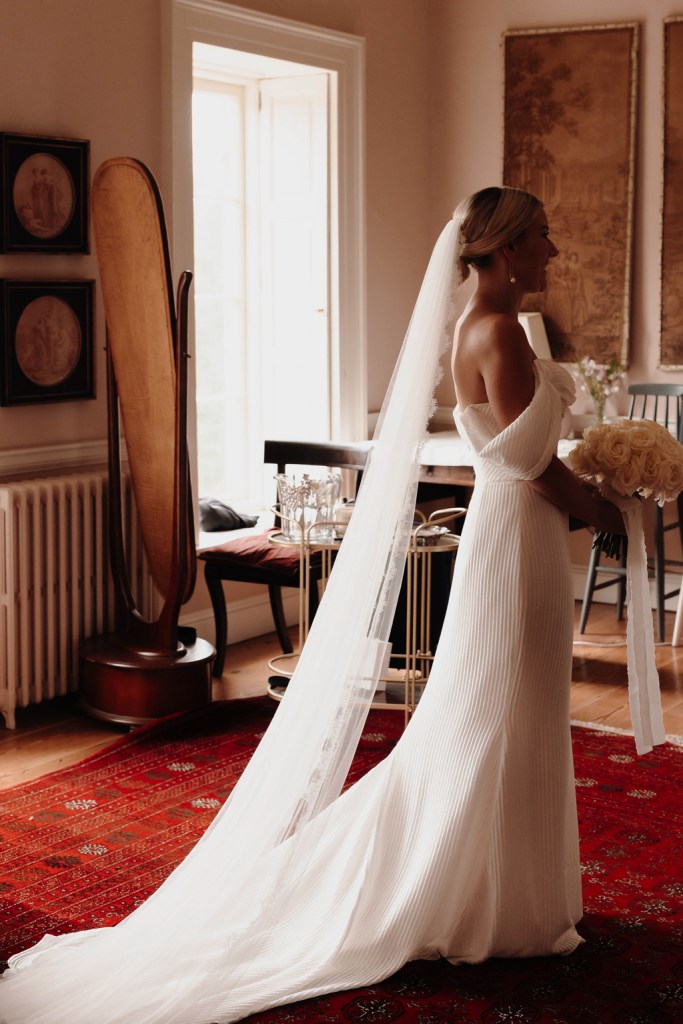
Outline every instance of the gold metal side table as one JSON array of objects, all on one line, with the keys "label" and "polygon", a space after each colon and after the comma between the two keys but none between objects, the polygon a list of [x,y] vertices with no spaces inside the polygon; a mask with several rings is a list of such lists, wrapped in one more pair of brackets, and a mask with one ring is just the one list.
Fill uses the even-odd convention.
[{"label": "gold metal side table", "polygon": [[[432,560],[435,555],[454,554],[460,539],[445,526],[464,516],[467,509],[458,507],[438,510],[425,518],[418,510],[415,514],[423,520],[413,527],[406,563],[406,652],[392,653],[392,658],[403,660],[404,668],[389,670],[389,674],[381,677],[377,695],[371,706],[375,709],[403,711],[406,723],[414,711],[429,674],[434,655],[431,649],[431,596]],[[291,661],[295,664],[306,640],[310,626],[309,615],[309,591],[311,584],[310,559],[313,552],[320,552],[322,560],[321,573],[321,587],[323,592],[332,569],[335,555],[342,543],[343,536],[319,537],[320,530],[335,527],[335,523],[318,523],[305,527],[297,523],[300,534],[298,541],[278,532],[271,534],[269,540],[276,545],[299,548],[300,562],[299,615],[298,649],[290,654],[278,654],[268,661],[269,669],[281,677],[290,678],[295,670],[282,668],[282,662]],[[269,682],[266,693],[277,700],[282,699],[284,688]],[[391,690],[398,684],[403,687],[403,700],[391,700]]]},{"label": "gold metal side table", "polygon": [[[320,536],[322,530],[334,529],[335,523],[316,523],[305,526],[293,520],[300,533],[299,539],[288,538],[282,531],[269,534],[269,542],[277,546],[290,548],[295,547],[299,549],[299,578],[300,582],[298,598],[298,649],[291,653],[276,655],[268,661],[268,667],[275,673],[284,677],[292,677],[294,669],[282,668],[281,663],[289,660],[296,662],[306,640],[310,628],[309,611],[309,595],[311,583],[311,555],[315,552],[321,552],[321,588],[323,593],[331,571],[335,554],[339,549],[343,538],[339,536]],[[269,684],[267,692],[276,699],[281,699],[283,694]],[[279,511],[275,510],[280,519],[284,518]]]}]

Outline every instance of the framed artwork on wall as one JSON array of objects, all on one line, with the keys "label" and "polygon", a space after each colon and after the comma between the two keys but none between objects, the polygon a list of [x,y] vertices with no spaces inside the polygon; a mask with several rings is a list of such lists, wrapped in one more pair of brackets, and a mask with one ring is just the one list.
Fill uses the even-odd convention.
[{"label": "framed artwork on wall", "polygon": [[1,202],[0,207],[0,251],[8,253],[34,252],[85,253],[89,251],[88,234],[89,142],[82,140],[52,138],[20,134],[0,133]]},{"label": "framed artwork on wall", "polygon": [[0,405],[7,406],[54,401],[67,401],[95,398],[93,359],[93,312],[94,282],[90,280],[68,281],[43,281],[1,280],[0,285],[0,354],[1,361]]},{"label": "framed artwork on wall", "polygon": [[616,358],[627,364],[630,320],[637,87],[638,24],[626,24],[515,31],[504,34],[504,184],[529,190],[544,201],[553,239],[560,253],[550,264],[546,293],[528,297],[525,308],[543,313],[553,358],[567,362],[590,356],[603,365]]},{"label": "framed artwork on wall", "polygon": [[664,21],[664,128],[661,271],[660,366],[670,369],[683,369],[683,234],[680,229],[683,218],[683,17],[670,17]]}]

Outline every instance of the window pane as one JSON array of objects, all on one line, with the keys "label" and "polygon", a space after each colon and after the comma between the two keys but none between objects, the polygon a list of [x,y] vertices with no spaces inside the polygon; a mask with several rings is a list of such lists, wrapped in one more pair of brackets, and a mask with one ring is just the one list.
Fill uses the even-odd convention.
[{"label": "window pane", "polygon": [[239,87],[217,82],[196,80],[193,96],[193,142],[195,249],[195,298],[199,496],[214,496],[228,502],[240,501],[249,494],[244,437],[246,410],[245,268],[244,129],[243,90]]}]

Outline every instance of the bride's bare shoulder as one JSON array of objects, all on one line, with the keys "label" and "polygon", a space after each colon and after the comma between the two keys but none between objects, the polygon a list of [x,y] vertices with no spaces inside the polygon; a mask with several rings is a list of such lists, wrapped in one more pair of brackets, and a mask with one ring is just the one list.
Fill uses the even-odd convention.
[{"label": "bride's bare shoulder", "polygon": [[509,314],[492,311],[485,311],[464,316],[457,325],[455,344],[455,352],[456,358],[486,357],[500,350],[528,344],[524,330],[515,317]]},{"label": "bride's bare shoulder", "polygon": [[529,345],[523,328],[512,314],[488,310],[463,316],[457,326],[451,368],[458,400],[462,407],[487,401],[495,401],[499,390],[509,385],[522,393],[533,394],[533,373],[531,368],[534,355]]}]

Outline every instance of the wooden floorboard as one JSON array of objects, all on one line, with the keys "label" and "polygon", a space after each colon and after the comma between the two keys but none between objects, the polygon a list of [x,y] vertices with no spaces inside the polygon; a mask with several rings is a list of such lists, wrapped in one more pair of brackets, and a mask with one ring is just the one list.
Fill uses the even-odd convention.
[{"label": "wooden floorboard", "polygon": [[[79,712],[75,695],[17,710],[17,730],[0,729],[0,790],[34,779],[72,764],[102,749],[124,734],[126,730],[90,719]],[[621,729],[630,729],[626,668],[625,623],[616,622],[613,605],[593,604],[585,636],[575,635],[571,696],[571,715],[574,720]],[[264,693],[270,672],[266,662],[280,651],[275,634],[230,646],[223,677],[214,687],[214,699],[244,698]],[[666,643],[656,646],[656,661],[659,672],[666,733],[683,737],[683,648],[673,648]],[[667,637],[671,636],[674,615],[667,615]]]},{"label": "wooden floorboard", "polygon": [[[614,728],[631,729],[628,701],[627,679],[626,622],[617,622],[613,605],[593,604],[584,636],[575,629],[574,640],[571,697],[571,713],[573,719]],[[665,729],[669,735],[683,736],[683,647],[672,648],[670,643],[673,627],[673,613],[666,613],[666,642],[655,644],[655,658],[660,680]],[[576,621],[578,625],[578,608],[577,604]]]}]

